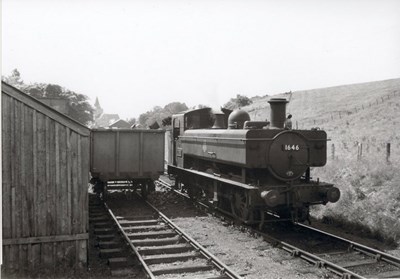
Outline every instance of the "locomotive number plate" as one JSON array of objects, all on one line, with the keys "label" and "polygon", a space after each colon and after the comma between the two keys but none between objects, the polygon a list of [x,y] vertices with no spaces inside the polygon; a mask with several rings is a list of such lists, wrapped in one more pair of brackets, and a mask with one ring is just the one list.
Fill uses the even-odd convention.
[{"label": "locomotive number plate", "polygon": [[299,151],[300,149],[299,145],[295,145],[286,144],[282,145],[282,150],[285,151]]}]

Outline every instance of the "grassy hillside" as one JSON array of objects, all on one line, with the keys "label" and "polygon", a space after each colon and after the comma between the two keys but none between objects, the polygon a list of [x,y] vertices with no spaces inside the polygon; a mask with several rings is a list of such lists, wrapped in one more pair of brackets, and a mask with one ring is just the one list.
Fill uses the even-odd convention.
[{"label": "grassy hillside", "polygon": [[[328,216],[336,220],[348,221],[352,223],[365,225],[374,233],[380,234],[395,239],[400,240],[400,79],[389,80],[293,92],[288,94],[276,95],[272,97],[286,97],[290,102],[287,108],[287,112],[293,115],[294,128],[305,129],[316,127],[326,130],[330,139],[328,143],[328,162],[325,168],[313,169],[313,176],[325,181],[334,182],[340,189],[343,195],[338,203],[318,208],[313,211],[314,216],[321,218]],[[252,105],[242,108],[249,112],[252,120],[263,120],[271,118],[268,101],[270,97],[255,97]],[[390,162],[386,161],[386,146],[388,142],[391,146]]]}]

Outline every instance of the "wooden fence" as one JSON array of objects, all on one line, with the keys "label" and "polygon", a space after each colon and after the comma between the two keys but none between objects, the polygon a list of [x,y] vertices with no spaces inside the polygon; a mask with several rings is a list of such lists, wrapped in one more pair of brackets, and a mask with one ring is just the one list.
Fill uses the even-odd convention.
[{"label": "wooden fence", "polygon": [[88,229],[88,194],[89,166],[89,129],[16,89],[2,82],[2,193],[3,213],[2,217],[3,239],[3,272],[21,272],[25,273],[44,268],[54,271],[74,267],[86,267],[87,263]]}]

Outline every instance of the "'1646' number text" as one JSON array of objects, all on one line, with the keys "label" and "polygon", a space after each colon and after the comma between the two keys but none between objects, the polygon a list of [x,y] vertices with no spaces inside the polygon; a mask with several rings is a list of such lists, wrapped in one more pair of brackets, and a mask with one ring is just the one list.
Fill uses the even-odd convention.
[{"label": "'1646' number text", "polygon": [[283,146],[283,150],[286,151],[296,151],[300,150],[300,149],[299,145],[294,145],[286,144],[284,145]]}]

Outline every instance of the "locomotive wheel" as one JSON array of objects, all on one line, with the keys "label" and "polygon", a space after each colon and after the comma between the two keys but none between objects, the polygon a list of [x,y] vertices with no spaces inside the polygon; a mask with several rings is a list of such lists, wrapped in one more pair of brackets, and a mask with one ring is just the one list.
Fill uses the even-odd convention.
[{"label": "locomotive wheel", "polygon": [[248,218],[248,214],[247,201],[245,193],[241,191],[237,191],[232,194],[231,202],[231,206],[232,214],[238,219],[242,221],[246,221]]}]

